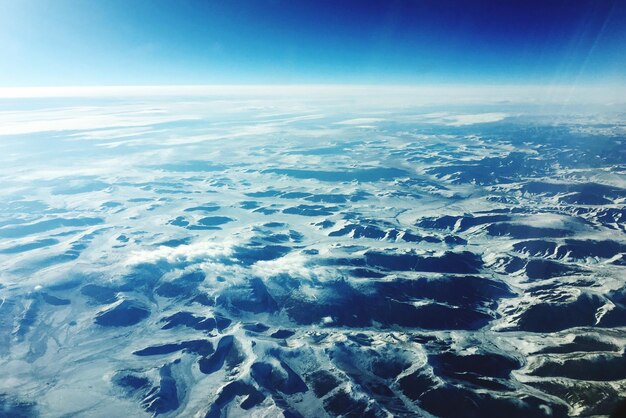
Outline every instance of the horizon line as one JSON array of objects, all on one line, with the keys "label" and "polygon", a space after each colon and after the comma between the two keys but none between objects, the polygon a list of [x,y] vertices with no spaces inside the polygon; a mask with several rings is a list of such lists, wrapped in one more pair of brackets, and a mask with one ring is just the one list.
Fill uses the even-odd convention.
[{"label": "horizon line", "polygon": [[225,95],[243,97],[273,96],[280,97],[292,97],[304,94],[317,98],[323,98],[331,94],[361,97],[373,93],[388,97],[404,97],[418,95],[422,100],[435,99],[439,101],[453,98],[457,101],[476,100],[502,101],[513,100],[536,103],[553,102],[591,103],[600,102],[607,104],[626,103],[626,85],[602,84],[500,84],[477,83],[380,84],[315,83],[273,84],[266,84],[180,84],[132,85],[83,85],[0,87],[0,99],[15,99],[101,97],[153,97],[166,96],[205,97]]}]

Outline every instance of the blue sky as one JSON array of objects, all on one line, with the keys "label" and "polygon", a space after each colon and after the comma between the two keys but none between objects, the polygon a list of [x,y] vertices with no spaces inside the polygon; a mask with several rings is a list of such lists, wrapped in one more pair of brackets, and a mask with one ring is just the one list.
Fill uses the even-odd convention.
[{"label": "blue sky", "polygon": [[421,1],[335,1],[259,0],[254,1],[74,0],[0,0],[0,86],[102,85],[295,83],[470,84],[625,84],[626,71],[626,0],[516,1],[445,0]]}]

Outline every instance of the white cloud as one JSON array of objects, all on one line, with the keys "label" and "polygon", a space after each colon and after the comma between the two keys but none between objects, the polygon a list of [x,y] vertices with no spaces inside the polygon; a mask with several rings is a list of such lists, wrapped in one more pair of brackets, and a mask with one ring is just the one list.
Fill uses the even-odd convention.
[{"label": "white cloud", "polygon": [[406,122],[416,122],[429,123],[450,126],[460,126],[484,123],[496,122],[504,119],[510,115],[503,113],[488,113],[466,114],[453,114],[445,112],[437,112],[410,116],[399,119]]},{"label": "white cloud", "polygon": [[92,131],[96,129],[102,129],[140,127],[176,121],[200,119],[199,114],[189,113],[182,109],[156,109],[146,108],[142,105],[127,105],[123,106],[87,107],[72,107],[68,108],[18,111],[0,112],[0,135],[14,135],[53,131],[83,130]]},{"label": "white cloud", "polygon": [[146,263],[156,263],[164,260],[172,264],[179,263],[218,260],[225,257],[229,257],[232,254],[235,241],[223,239],[219,241],[206,241],[173,247],[161,246],[156,249],[150,250],[143,250],[131,252],[126,261],[126,265],[134,265]]},{"label": "white cloud", "polygon": [[377,118],[354,118],[356,119],[351,119],[338,122],[336,122],[336,124],[343,125],[356,125],[369,124],[381,122],[385,121],[385,119]]}]

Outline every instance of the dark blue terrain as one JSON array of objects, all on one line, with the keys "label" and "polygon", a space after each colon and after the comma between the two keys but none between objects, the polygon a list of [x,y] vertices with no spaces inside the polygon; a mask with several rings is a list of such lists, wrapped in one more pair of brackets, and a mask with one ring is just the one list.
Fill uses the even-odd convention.
[{"label": "dark blue terrain", "polygon": [[434,417],[607,417],[626,397],[626,131],[620,109],[561,109],[509,103],[470,107],[368,107],[361,103],[334,105],[313,101],[212,101],[196,98],[169,101],[111,100],[92,107],[66,101],[25,110],[36,119],[62,119],[61,128],[35,125],[26,133],[2,133],[0,221],[0,416],[221,416],[348,417],[430,416]]}]

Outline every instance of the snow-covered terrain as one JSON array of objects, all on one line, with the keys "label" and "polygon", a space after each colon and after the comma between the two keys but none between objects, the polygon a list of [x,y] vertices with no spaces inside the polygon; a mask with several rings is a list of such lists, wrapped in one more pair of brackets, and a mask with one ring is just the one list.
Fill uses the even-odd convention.
[{"label": "snow-covered terrain", "polygon": [[609,415],[626,394],[626,140],[623,108],[558,108],[507,103],[476,106],[368,105],[356,100],[185,96],[180,98],[91,98],[1,101],[0,117],[0,416],[152,416],[297,416],[552,417]]}]

